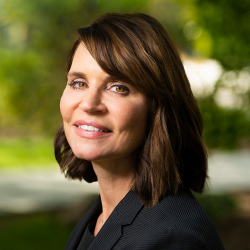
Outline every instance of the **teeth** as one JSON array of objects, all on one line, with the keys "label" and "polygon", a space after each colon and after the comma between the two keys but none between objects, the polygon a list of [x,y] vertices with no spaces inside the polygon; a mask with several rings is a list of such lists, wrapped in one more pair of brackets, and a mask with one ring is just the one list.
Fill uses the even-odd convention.
[{"label": "teeth", "polygon": [[89,127],[85,130],[92,131],[96,130],[95,129],[95,127],[91,126],[87,126]]},{"label": "teeth", "polygon": [[83,125],[82,125],[78,126],[78,127],[87,131],[94,131],[107,132],[105,131],[99,130],[99,129],[93,126]]}]

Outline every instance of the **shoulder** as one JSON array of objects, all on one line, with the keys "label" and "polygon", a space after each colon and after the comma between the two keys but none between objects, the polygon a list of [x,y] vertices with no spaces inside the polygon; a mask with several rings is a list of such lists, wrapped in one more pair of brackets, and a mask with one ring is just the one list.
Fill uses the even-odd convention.
[{"label": "shoulder", "polygon": [[[175,249],[196,249],[219,250],[223,250],[224,248],[216,229],[210,219],[189,190],[184,190],[177,193],[167,195],[154,207],[148,209],[142,208],[131,225],[124,230],[125,234],[130,230],[141,228],[139,233],[145,241],[152,241],[152,244],[161,244],[170,246],[173,244],[180,247]],[[182,247],[182,244],[189,247],[187,248]],[[195,245],[199,246],[199,248],[192,247]],[[136,238],[140,238],[138,234]],[[159,248],[151,248],[155,250]],[[163,247],[158,249],[164,249]]]},{"label": "shoulder", "polygon": [[138,243],[135,248],[131,248],[133,249],[154,250],[180,250],[178,249],[185,250],[209,250],[205,244],[199,239],[195,236],[194,235],[187,232],[175,230],[168,230],[160,232],[159,232],[152,234],[148,236],[143,240]]}]

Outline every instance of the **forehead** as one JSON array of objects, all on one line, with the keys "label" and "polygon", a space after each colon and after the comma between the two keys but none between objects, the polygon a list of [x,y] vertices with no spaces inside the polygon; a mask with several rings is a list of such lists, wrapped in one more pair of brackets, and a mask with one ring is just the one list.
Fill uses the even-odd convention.
[{"label": "forehead", "polygon": [[142,66],[138,57],[133,55],[126,46],[118,46],[120,49],[117,50],[115,44],[111,43],[106,40],[101,39],[97,39],[91,36],[86,38],[83,33],[76,42],[69,56],[68,63],[68,67],[69,73],[72,71],[83,71],[83,69],[87,68],[93,71],[101,71],[111,78],[111,75],[113,79],[126,83],[138,90],[146,94],[150,94],[150,91],[146,88],[145,79],[145,75],[147,75]]},{"label": "forehead", "polygon": [[100,67],[96,61],[89,52],[85,45],[81,42],[75,52],[72,63],[70,69],[68,73],[68,77],[80,77],[85,78],[92,77],[96,77],[100,76],[105,78],[105,80],[116,80],[116,78],[108,74]]},{"label": "forehead", "polygon": [[93,67],[94,66],[99,66],[95,60],[89,52],[86,47],[83,43],[80,43],[77,48],[72,59],[72,63],[69,71],[73,70],[72,69],[76,70],[80,70],[87,66],[88,65]]}]

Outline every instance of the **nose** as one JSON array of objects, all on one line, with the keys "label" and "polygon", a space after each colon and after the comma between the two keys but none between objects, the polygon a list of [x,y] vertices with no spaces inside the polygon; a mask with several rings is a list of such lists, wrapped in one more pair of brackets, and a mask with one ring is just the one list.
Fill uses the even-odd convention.
[{"label": "nose", "polygon": [[81,101],[79,104],[79,108],[83,111],[87,113],[103,113],[106,111],[106,107],[104,103],[103,102],[102,93],[95,89],[90,90],[89,88],[89,90],[85,92],[84,96],[83,96]]}]

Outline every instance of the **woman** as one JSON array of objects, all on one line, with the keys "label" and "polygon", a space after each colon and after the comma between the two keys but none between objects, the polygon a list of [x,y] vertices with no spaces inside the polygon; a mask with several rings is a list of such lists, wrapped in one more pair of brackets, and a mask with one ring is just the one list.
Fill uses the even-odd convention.
[{"label": "woman", "polygon": [[64,123],[60,127],[55,138],[55,156],[66,177],[93,182],[98,180],[100,196],[75,228],[66,246],[66,250],[101,249],[183,249],[205,249],[215,250],[224,249],[219,237],[210,220],[194,198],[190,190],[202,193],[207,175],[207,159],[206,148],[202,140],[202,119],[192,92],[181,61],[177,51],[166,31],[158,21],[146,14],[103,14],[90,25],[78,30],[79,36],[70,53],[68,60],[68,82],[61,99],[60,107]]}]

